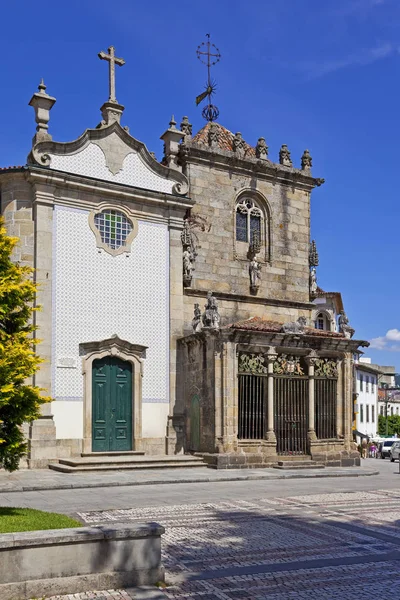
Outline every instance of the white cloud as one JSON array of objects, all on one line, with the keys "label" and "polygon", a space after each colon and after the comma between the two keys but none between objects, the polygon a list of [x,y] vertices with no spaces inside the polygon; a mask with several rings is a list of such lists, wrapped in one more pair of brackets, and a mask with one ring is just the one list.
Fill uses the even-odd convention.
[{"label": "white cloud", "polygon": [[390,42],[386,42],[374,47],[363,49],[357,52],[342,58],[333,60],[328,60],[324,62],[313,62],[303,63],[301,67],[307,74],[310,79],[316,78],[339,70],[345,68],[356,66],[365,66],[388,57],[396,52],[400,51],[399,47]]},{"label": "white cloud", "polygon": [[400,331],[396,328],[388,330],[385,336],[376,337],[370,340],[370,348],[378,350],[383,350],[396,352],[400,352]]}]

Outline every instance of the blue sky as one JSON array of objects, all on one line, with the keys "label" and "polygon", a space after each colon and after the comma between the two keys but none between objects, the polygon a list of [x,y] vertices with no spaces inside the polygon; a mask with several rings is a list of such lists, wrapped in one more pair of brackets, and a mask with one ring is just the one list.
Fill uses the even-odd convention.
[{"label": "blue sky", "polygon": [[399,261],[398,206],[400,59],[400,2],[396,0],[251,0],[215,0],[209,3],[184,1],[86,0],[39,4],[22,0],[2,5],[2,46],[0,107],[2,118],[0,141],[0,165],[24,164],[35,129],[34,114],[28,103],[42,76],[57,102],[51,112],[50,131],[55,140],[66,141],[77,138],[85,128],[96,126],[100,119],[99,107],[107,98],[107,66],[96,55],[113,43],[127,64],[117,72],[117,99],[126,107],[122,122],[160,158],[163,145],[159,139],[174,112],[177,121],[186,114],[197,131],[203,124],[200,111],[193,100],[203,89],[206,75],[194,53],[208,31],[223,55],[213,74],[219,84],[215,101],[220,109],[220,123],[254,145],[259,136],[265,136],[272,161],[277,159],[281,143],[287,143],[297,167],[304,148],[309,148],[313,158],[313,175],[327,179],[325,185],[314,191],[312,201],[312,235],[317,241],[320,258],[317,283],[325,290],[342,292],[346,310],[359,339],[375,340],[367,353],[376,362],[395,365],[400,372],[400,323],[398,305],[400,289],[396,266]]}]

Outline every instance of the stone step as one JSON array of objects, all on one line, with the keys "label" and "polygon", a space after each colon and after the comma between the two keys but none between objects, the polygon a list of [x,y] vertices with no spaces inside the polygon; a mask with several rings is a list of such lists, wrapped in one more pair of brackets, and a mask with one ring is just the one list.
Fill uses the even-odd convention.
[{"label": "stone step", "polygon": [[141,455],[139,456],[123,455],[119,453],[111,454],[108,456],[97,456],[97,454],[89,457],[84,457],[64,459],[59,459],[59,463],[68,466],[78,467],[83,465],[88,466],[96,466],[100,464],[111,466],[123,465],[127,464],[150,465],[154,463],[161,463],[167,465],[173,462],[185,465],[188,463],[195,463],[204,464],[204,461],[199,457],[195,457],[191,455],[155,455],[149,456]]},{"label": "stone step", "polygon": [[106,464],[102,463],[92,464],[79,464],[75,466],[60,463],[53,463],[49,464],[49,468],[55,471],[65,473],[88,472],[130,471],[154,469],[191,468],[207,468],[207,464],[197,461],[179,461],[143,463],[131,462],[115,464]]},{"label": "stone step", "polygon": [[111,457],[122,456],[144,456],[146,452],[142,451],[124,451],[122,452],[93,452],[83,453],[82,452],[81,457],[87,458],[94,457],[102,457],[107,456]]},{"label": "stone step", "polygon": [[326,468],[324,464],[313,461],[302,461],[304,462],[296,461],[280,461],[272,468],[283,470],[309,469],[321,469]]}]

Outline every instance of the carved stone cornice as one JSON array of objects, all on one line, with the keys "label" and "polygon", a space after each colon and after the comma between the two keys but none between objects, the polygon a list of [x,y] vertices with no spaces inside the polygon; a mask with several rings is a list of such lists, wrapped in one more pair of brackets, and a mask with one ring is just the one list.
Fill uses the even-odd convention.
[{"label": "carved stone cornice", "polygon": [[[121,141],[129,149],[139,154],[145,165],[151,170],[163,178],[174,181],[173,194],[185,196],[190,188],[186,176],[175,169],[169,168],[158,162],[150,153],[144,143],[137,140],[132,136],[116,121],[105,127],[93,129],[87,129],[80,137],[73,141],[69,142],[43,141],[34,145],[28,157],[28,163],[43,166],[51,167],[51,154],[62,155],[70,155],[75,154],[82,150],[91,143],[96,144],[104,150],[104,144],[103,140],[113,133],[115,133]],[[111,168],[116,170],[118,166],[112,163]]]},{"label": "carved stone cornice", "polygon": [[225,170],[232,170],[234,167],[236,174],[251,175],[255,175],[260,178],[272,182],[304,189],[310,192],[313,188],[321,186],[324,182],[324,179],[313,177],[306,171],[292,167],[274,163],[268,160],[257,158],[253,156],[239,156],[235,152],[212,147],[211,148],[195,142],[189,141],[185,141],[185,152],[180,154],[180,159],[183,165],[192,163],[205,164],[209,165],[212,161],[213,166]]}]

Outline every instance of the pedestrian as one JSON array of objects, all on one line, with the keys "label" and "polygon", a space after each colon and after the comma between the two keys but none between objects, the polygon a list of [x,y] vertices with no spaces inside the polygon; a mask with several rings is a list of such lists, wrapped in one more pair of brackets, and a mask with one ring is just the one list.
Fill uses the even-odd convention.
[{"label": "pedestrian", "polygon": [[366,459],[367,458],[368,444],[367,439],[365,438],[363,438],[361,446],[362,446],[362,458]]},{"label": "pedestrian", "polygon": [[371,458],[375,458],[376,457],[376,453],[377,449],[374,443],[373,442],[370,446],[369,451],[369,455]]}]

